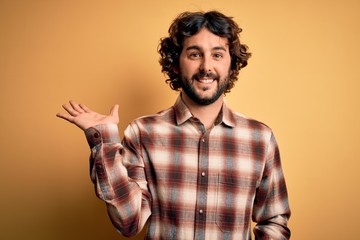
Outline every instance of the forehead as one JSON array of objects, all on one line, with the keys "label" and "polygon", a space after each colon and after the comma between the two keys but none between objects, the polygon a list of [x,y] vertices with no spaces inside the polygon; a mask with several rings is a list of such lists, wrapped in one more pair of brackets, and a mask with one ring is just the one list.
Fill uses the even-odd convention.
[{"label": "forehead", "polygon": [[219,47],[224,47],[222,48],[228,49],[228,39],[224,37],[221,37],[211,32],[206,28],[202,28],[199,32],[192,36],[185,38],[183,44],[184,49],[185,49],[190,46],[196,46],[203,49],[211,49]]}]

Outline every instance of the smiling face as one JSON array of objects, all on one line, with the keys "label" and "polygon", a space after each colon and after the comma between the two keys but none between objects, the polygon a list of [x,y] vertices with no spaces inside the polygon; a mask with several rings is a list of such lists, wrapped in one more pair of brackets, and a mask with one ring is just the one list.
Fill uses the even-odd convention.
[{"label": "smiling face", "polygon": [[179,60],[179,73],[182,83],[183,94],[185,94],[195,103],[202,105],[208,105],[222,99],[223,94],[226,88],[227,88],[229,75],[231,60],[227,38],[220,37],[210,32],[207,28],[203,28],[196,34],[185,39],[183,43],[183,48]]}]

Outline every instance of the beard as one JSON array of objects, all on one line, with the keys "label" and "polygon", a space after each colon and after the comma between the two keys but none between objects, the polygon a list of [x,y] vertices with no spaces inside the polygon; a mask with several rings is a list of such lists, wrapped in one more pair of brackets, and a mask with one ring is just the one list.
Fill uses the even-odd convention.
[{"label": "beard", "polygon": [[[189,79],[180,75],[181,82],[181,86],[183,90],[189,97],[191,99],[196,103],[200,105],[209,105],[215,102],[223,94],[227,88],[229,84],[229,74],[222,79],[217,74],[211,73],[199,72],[195,74],[194,74],[191,79]],[[196,91],[192,83],[193,83],[203,77],[214,79],[214,81],[217,81],[217,88],[213,94],[212,95],[212,96],[207,97],[203,97],[199,94]],[[202,89],[203,93],[204,92],[209,90],[209,87],[205,86]]]}]

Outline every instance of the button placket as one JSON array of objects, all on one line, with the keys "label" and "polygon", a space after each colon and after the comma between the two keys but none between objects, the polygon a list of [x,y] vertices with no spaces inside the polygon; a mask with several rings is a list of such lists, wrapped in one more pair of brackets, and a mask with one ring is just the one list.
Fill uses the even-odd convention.
[{"label": "button placket", "polygon": [[205,231],[206,214],[207,200],[208,178],[207,173],[209,165],[209,139],[208,141],[209,136],[209,132],[203,131],[202,135],[199,139],[199,145],[198,168],[198,180],[197,193],[196,214],[197,216],[195,220],[196,222],[196,235],[199,236]]}]

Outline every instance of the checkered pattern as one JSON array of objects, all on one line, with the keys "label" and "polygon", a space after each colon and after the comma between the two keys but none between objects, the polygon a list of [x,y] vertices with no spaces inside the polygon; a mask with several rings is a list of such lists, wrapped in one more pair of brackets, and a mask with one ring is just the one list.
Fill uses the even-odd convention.
[{"label": "checkered pattern", "polygon": [[259,122],[245,117],[232,111],[224,104],[213,128],[206,131],[204,126],[191,114],[179,96],[174,106],[157,114],[136,119],[126,129],[121,144],[116,125],[99,125],[86,130],[86,134],[91,150],[90,162],[91,168],[91,178],[95,185],[97,196],[106,202],[110,218],[117,230],[126,236],[132,236],[140,232],[147,221],[148,225],[146,239],[251,239],[251,220],[257,223],[254,230],[256,239],[289,239],[290,233],[287,224],[290,213],[286,188],[276,141],[270,128]]}]

